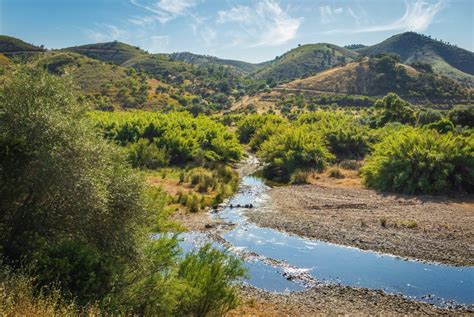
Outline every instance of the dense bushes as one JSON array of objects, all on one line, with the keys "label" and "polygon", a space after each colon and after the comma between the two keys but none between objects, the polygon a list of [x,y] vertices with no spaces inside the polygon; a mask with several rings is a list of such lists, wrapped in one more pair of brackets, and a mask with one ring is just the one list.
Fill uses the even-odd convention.
[{"label": "dense bushes", "polygon": [[287,129],[280,134],[276,134],[267,141],[262,144],[259,154],[267,164],[264,171],[267,177],[283,181],[288,181],[291,175],[297,168],[302,169],[311,169],[322,170],[333,156],[328,150],[321,135],[317,133],[307,126],[303,126],[298,128]]},{"label": "dense bushes", "polygon": [[[195,118],[190,114],[185,112],[164,114],[136,111],[132,112],[112,113],[95,112],[89,115],[95,121],[98,128],[103,131],[105,137],[123,145],[132,144],[141,139],[147,139],[149,143],[158,149],[157,153],[161,160],[164,151],[168,154],[166,160],[173,164],[181,164],[193,161],[198,163],[211,162],[231,162],[239,160],[242,155],[242,149],[234,134],[228,131],[226,127],[204,116],[199,116]],[[154,148],[142,150],[144,143],[137,149],[131,146],[133,159],[137,161],[147,161],[149,152],[152,151],[156,152]],[[141,159],[139,155],[145,155]]]},{"label": "dense bushes", "polygon": [[[84,110],[77,102],[71,91],[59,79],[46,75],[39,71],[24,71],[15,72],[3,85],[0,95],[0,194],[1,200],[0,253],[12,263],[19,261],[44,263],[44,267],[49,266],[61,251],[64,257],[57,262],[58,266],[54,273],[43,271],[38,279],[45,284],[60,280],[67,284],[68,291],[80,300],[90,297],[101,298],[105,289],[110,290],[113,282],[112,273],[94,277],[97,271],[123,271],[125,263],[129,263],[139,252],[139,242],[150,219],[152,210],[143,205],[143,187],[141,182],[134,174],[116,149],[102,141],[98,141],[86,118]],[[68,279],[78,279],[77,283],[87,283],[89,287],[69,284]],[[72,275],[77,273],[74,265],[79,265],[84,278]],[[72,237],[76,244],[73,248],[64,246]],[[98,264],[75,263],[82,257],[86,262],[91,261]],[[100,263],[113,262],[113,269],[107,268]],[[83,292],[88,292],[86,298],[82,297]],[[96,271],[99,264],[102,268]]]},{"label": "dense bushes", "polygon": [[252,115],[247,115],[237,122],[237,126],[238,128],[237,132],[239,137],[240,142],[244,143],[248,143],[257,130],[269,122],[278,123],[284,122],[281,117],[274,115],[260,115],[254,114]]},{"label": "dense bushes", "polygon": [[[227,310],[235,305],[235,293],[228,283],[242,275],[243,271],[239,261],[213,250],[205,249],[201,255],[192,254],[182,259],[176,238],[164,237],[150,241],[151,230],[162,225],[155,220],[163,218],[163,193],[149,190],[135,171],[131,169],[121,149],[99,138],[83,107],[78,102],[70,87],[57,78],[48,75],[41,71],[20,68],[15,70],[1,83],[0,96],[0,261],[15,270],[14,275],[25,265],[31,278],[26,290],[14,285],[5,291],[3,284],[12,285],[10,275],[0,274],[0,303],[7,297],[20,306],[23,299],[17,299],[13,293],[26,293],[24,301],[43,311],[54,312],[58,305],[64,305],[64,314],[76,308],[68,304],[73,300],[81,306],[97,303],[104,314],[131,315],[183,315],[183,311],[204,314],[216,309]],[[215,157],[206,152],[205,157],[232,158],[228,145],[220,143],[226,141],[225,130],[204,119],[197,121],[207,127],[198,127],[187,114],[181,120],[170,116],[175,128],[180,124],[200,131],[193,135],[201,150],[215,152]],[[226,291],[226,297],[206,296],[208,305],[196,308],[196,301],[204,297],[187,298],[185,291],[191,289],[193,294],[206,294],[208,285],[193,277],[191,270],[208,266],[231,273],[217,276],[213,282]],[[137,140],[136,135],[142,138],[143,130],[136,134],[135,126],[126,124],[124,140]],[[178,269],[191,260],[195,263],[185,275]],[[212,144],[205,144],[206,134],[221,134],[210,139]],[[235,155],[240,152],[236,139],[228,136],[234,143]],[[41,290],[45,295],[46,304],[41,302]],[[106,132],[116,135],[112,128]]]},{"label": "dense bushes", "polygon": [[471,191],[474,187],[474,137],[471,133],[469,137],[456,136],[450,133],[442,134],[434,130],[426,129],[418,129],[407,127],[397,133],[386,136],[380,143],[375,145],[373,153],[367,158],[365,166],[361,169],[364,182],[367,186],[384,191],[391,191],[409,194],[436,194],[455,191]]},{"label": "dense bushes", "polygon": [[313,130],[321,134],[331,153],[335,155],[338,160],[349,159],[362,159],[369,149],[368,132],[368,127],[362,125],[352,116],[348,114],[339,112],[315,112],[317,113],[305,114],[298,117],[297,124],[310,124]]}]

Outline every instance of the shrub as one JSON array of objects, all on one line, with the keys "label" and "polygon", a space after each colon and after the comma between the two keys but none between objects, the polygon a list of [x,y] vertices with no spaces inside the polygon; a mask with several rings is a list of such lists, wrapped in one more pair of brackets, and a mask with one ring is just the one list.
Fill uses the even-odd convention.
[{"label": "shrub", "polygon": [[154,143],[150,143],[145,139],[140,139],[135,143],[131,144],[129,151],[129,159],[133,167],[145,168],[154,169],[168,165],[169,159],[168,155],[165,149],[158,149]]},{"label": "shrub", "polygon": [[[51,272],[40,270],[38,281],[45,285],[57,282],[79,302],[102,299],[107,289],[134,259],[140,252],[140,241],[145,237],[144,230],[147,226],[155,209],[145,204],[143,183],[128,166],[120,151],[103,140],[98,140],[96,134],[85,113],[86,109],[78,103],[71,87],[63,83],[62,79],[50,76],[41,71],[19,68],[2,82],[0,93],[0,175],[0,249],[4,258],[13,266],[21,262],[28,264],[39,261],[47,265],[58,258],[57,268]],[[76,248],[66,248],[64,244],[72,239],[81,245]],[[84,276],[75,276],[83,267]],[[92,274],[96,270],[104,274],[100,276]]]},{"label": "shrub", "polygon": [[426,128],[429,129],[434,129],[441,133],[446,133],[454,130],[454,126],[452,122],[448,119],[446,118],[444,118],[440,120],[426,125]]},{"label": "shrub", "polygon": [[341,171],[339,167],[335,166],[336,167],[331,167],[328,171],[329,176],[333,178],[344,178],[344,176]]},{"label": "shrub", "polygon": [[268,165],[265,167],[264,172],[267,177],[283,181],[288,181],[294,170],[298,168],[307,169],[323,170],[329,160],[333,159],[333,155],[328,151],[320,134],[313,131],[306,126],[297,128],[287,129],[281,133],[273,136],[267,141],[263,143],[259,154]]},{"label": "shrub", "polygon": [[348,114],[339,112],[321,112],[305,114],[298,117],[296,124],[308,124],[316,132],[322,135],[331,153],[335,155],[338,160],[347,159],[360,159],[367,153],[369,146],[367,127],[363,126],[352,116]]},{"label": "shrub", "polygon": [[291,178],[290,183],[295,184],[306,184],[308,183],[308,179],[311,173],[308,171],[296,169],[291,175]]},{"label": "shrub", "polygon": [[385,191],[391,191],[409,194],[439,194],[454,191],[465,191],[472,192],[474,185],[474,134],[466,137],[450,134],[441,134],[434,130],[409,128],[408,127],[395,134],[389,135],[374,147],[374,152],[366,159],[366,164],[361,170],[363,180],[366,186]]},{"label": "shrub", "polygon": [[7,266],[0,264],[0,316],[75,316],[79,315],[84,316],[98,316],[102,313],[96,305],[90,305],[86,308],[80,307],[70,300],[62,297],[60,289],[56,288],[37,290],[35,279],[24,272],[16,272]]},{"label": "shrub", "polygon": [[459,125],[465,127],[473,128],[474,126],[474,106],[472,105],[464,105],[462,106],[457,106],[452,109],[449,113],[449,117],[451,120],[455,125]]},{"label": "shrub", "polygon": [[236,307],[238,303],[237,291],[235,287],[229,283],[241,277],[245,276],[246,271],[242,264],[241,260],[226,253],[214,249],[208,244],[198,251],[194,251],[188,254],[179,266],[178,276],[187,281],[187,286],[184,291],[183,297],[187,299],[181,303],[179,310],[183,315],[192,315],[199,316],[214,315],[219,316],[224,315],[230,310]]},{"label": "shrub", "polygon": [[361,166],[361,162],[356,160],[344,160],[339,163],[339,165],[340,167],[345,169],[352,170],[358,170]]},{"label": "shrub", "polygon": [[263,126],[268,122],[279,123],[283,122],[283,119],[281,117],[274,115],[259,115],[255,114],[253,115],[249,115],[245,116],[237,122],[237,128],[238,126],[237,132],[241,143],[248,143],[257,130]]},{"label": "shrub", "polygon": [[375,118],[375,126],[381,127],[390,122],[399,122],[405,124],[411,124],[415,122],[415,116],[414,111],[412,105],[408,102],[400,98],[397,94],[393,93],[389,93],[382,99],[376,100],[375,107],[378,111]]}]

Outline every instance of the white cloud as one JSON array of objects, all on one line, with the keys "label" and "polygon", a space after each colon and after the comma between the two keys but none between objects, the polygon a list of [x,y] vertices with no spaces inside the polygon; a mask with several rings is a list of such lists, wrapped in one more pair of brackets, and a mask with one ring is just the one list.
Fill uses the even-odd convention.
[{"label": "white cloud", "polygon": [[327,24],[332,22],[335,20],[336,16],[344,12],[344,9],[341,7],[333,9],[330,5],[324,5],[326,6],[321,6],[319,7],[320,11],[321,21],[323,24]]},{"label": "white cloud", "polygon": [[232,32],[231,35],[233,38],[232,45],[245,45],[253,47],[260,46],[277,46],[285,43],[294,38],[301,24],[302,18],[295,18],[290,16],[286,11],[282,9],[278,3],[273,0],[264,0],[257,2],[253,7],[239,5],[234,7],[229,10],[218,12],[218,23],[236,23],[243,32]]},{"label": "white cloud", "polygon": [[130,22],[138,25],[142,25],[154,22],[156,20],[163,24],[175,19],[180,16],[188,15],[188,10],[198,4],[198,0],[162,0],[151,2],[147,1],[143,2],[139,0],[130,0],[132,4],[153,13],[152,15],[145,17],[135,17],[128,20]]},{"label": "white cloud", "polygon": [[107,42],[117,40],[123,40],[129,37],[129,32],[114,25],[104,24],[96,24],[96,29],[89,29],[85,30],[86,36],[90,39],[95,42]]},{"label": "white cloud", "polygon": [[355,33],[391,31],[411,31],[422,32],[426,30],[431,24],[439,11],[443,8],[445,3],[444,0],[440,0],[439,2],[432,4],[422,0],[417,0],[411,1],[405,0],[405,12],[401,17],[394,21],[389,23],[369,26],[352,29],[343,29],[327,31],[326,34],[346,32]]}]

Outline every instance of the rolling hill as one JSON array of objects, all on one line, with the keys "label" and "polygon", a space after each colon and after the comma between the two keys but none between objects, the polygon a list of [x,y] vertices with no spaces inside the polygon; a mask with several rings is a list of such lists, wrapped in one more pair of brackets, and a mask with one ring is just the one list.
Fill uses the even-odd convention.
[{"label": "rolling hill", "polygon": [[274,80],[278,82],[288,81],[302,77],[307,77],[336,65],[349,62],[357,58],[359,54],[350,50],[335,45],[322,43],[323,44],[310,44],[298,46],[272,61],[267,63],[253,74],[254,78],[269,80]]},{"label": "rolling hill", "polygon": [[407,32],[393,36],[378,44],[355,50],[363,55],[372,56],[383,53],[394,53],[400,56],[402,63],[409,64],[416,62],[430,64],[435,72],[446,76],[456,80],[459,82],[468,86],[474,87],[474,53],[469,51],[449,44],[445,42],[439,41],[423,35],[412,32]]},{"label": "rolling hill", "polygon": [[8,57],[24,58],[28,58],[39,53],[46,51],[44,48],[33,45],[16,38],[4,35],[0,35],[0,53]]},{"label": "rolling hill", "polygon": [[184,98],[191,99],[195,97],[179,91],[171,86],[142,74],[139,74],[132,69],[104,62],[75,53],[64,51],[45,52],[37,57],[31,64],[35,66],[44,68],[53,74],[70,78],[77,90],[79,92],[93,102],[96,108],[107,110],[111,110],[115,108],[146,108],[151,109],[175,107],[176,108],[181,106],[178,100]]},{"label": "rolling hill", "polygon": [[436,74],[426,71],[420,71],[408,65],[398,63],[394,60],[387,58],[366,58],[357,62],[353,62],[326,70],[310,77],[293,81],[278,87],[278,89],[286,89],[296,91],[313,91],[337,93],[352,95],[381,96],[389,92],[395,92],[402,96],[414,99],[424,99],[434,102],[447,102],[451,103],[455,100],[465,100],[469,94],[468,90],[453,80],[441,75]]},{"label": "rolling hill", "polygon": [[265,63],[256,64],[235,60],[227,59],[223,59],[216,57],[212,56],[195,54],[188,52],[177,52],[169,55],[171,59],[181,61],[198,66],[220,65],[221,66],[230,67],[243,74],[248,74],[255,71],[261,67],[265,65]]}]

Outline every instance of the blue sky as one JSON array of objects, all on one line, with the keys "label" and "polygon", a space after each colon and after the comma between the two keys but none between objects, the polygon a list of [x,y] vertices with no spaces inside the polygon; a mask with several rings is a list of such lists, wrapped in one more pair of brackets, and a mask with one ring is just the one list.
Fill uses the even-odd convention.
[{"label": "blue sky", "polygon": [[341,45],[354,43],[375,44],[392,35],[410,30],[423,33],[473,51],[474,47],[474,0],[235,0],[0,0],[0,33],[17,37],[34,44],[42,44],[49,48],[59,48],[90,43],[117,40],[136,45],[151,52],[167,52],[186,51],[254,62],[269,60],[300,44],[326,42]]}]

